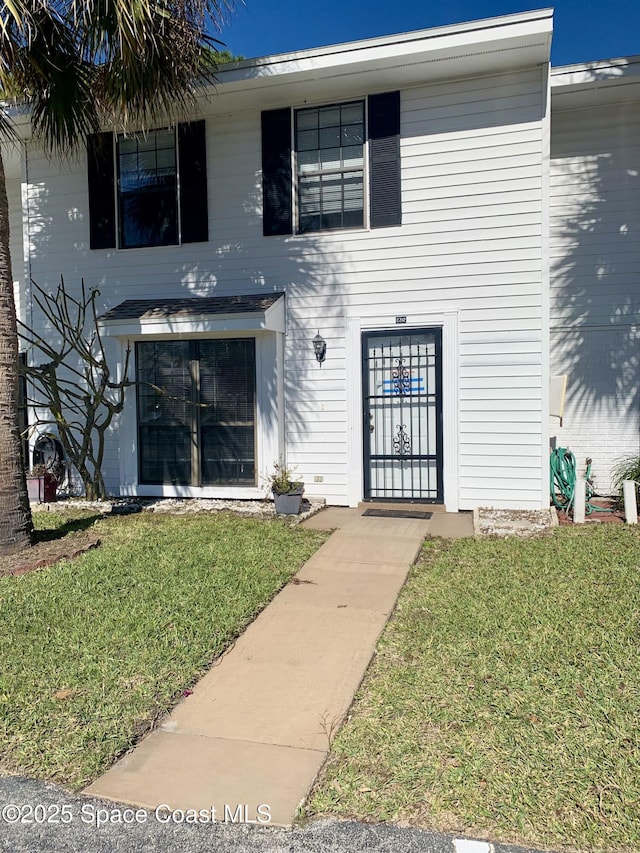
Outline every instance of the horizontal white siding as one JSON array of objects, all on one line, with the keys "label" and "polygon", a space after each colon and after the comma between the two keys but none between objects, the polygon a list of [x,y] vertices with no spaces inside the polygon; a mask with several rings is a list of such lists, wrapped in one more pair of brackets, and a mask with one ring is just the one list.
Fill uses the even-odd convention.
[{"label": "horizontal white siding", "polygon": [[[346,316],[366,318],[366,328],[391,328],[398,314],[407,315],[407,329],[446,311],[459,316],[459,496],[462,509],[479,505],[538,507],[544,500],[547,480],[539,459],[547,430],[541,416],[547,377],[543,377],[543,267],[542,238],[545,69],[539,68],[471,79],[439,82],[401,92],[403,223],[401,227],[283,238],[262,237],[260,119],[258,111],[232,112],[229,98],[212,101],[207,118],[210,242],[179,247],[93,252],[89,250],[86,164],[82,156],[76,163],[57,165],[29,148],[29,197],[33,275],[41,284],[54,285],[61,273],[75,287],[83,276],[89,285],[99,285],[105,309],[128,299],[287,291],[287,325],[285,352],[286,445],[288,458],[306,482],[307,493],[322,495],[331,503],[346,503],[348,490],[347,386],[360,369],[359,354],[347,362]],[[327,343],[327,361],[320,367],[315,360],[310,341],[319,329]],[[117,438],[114,434],[106,473],[112,488],[118,484]],[[348,97],[362,97],[368,93],[354,90]],[[514,464],[513,455],[520,454],[522,465]],[[307,96],[301,87],[299,103]]]},{"label": "horizontal white siding", "polygon": [[551,418],[551,436],[559,446],[568,447],[575,453],[580,471],[584,471],[585,457],[592,458],[596,489],[607,494],[611,490],[610,470],[616,459],[640,451],[640,142],[640,105],[631,103],[553,112],[552,134],[551,189],[551,374],[568,375],[566,408],[562,428],[557,418]]},{"label": "horizontal white siding", "polygon": [[[564,329],[553,332],[551,338],[552,359],[551,366],[552,374],[568,373],[567,395],[562,428],[558,418],[551,418],[550,433],[556,446],[569,448],[575,454],[579,472],[584,474],[586,457],[593,458],[593,477],[596,490],[602,494],[609,494],[612,489],[610,478],[611,468],[619,458],[633,454],[640,455],[640,434],[638,380],[640,368],[640,324],[633,326],[598,328]],[[576,352],[581,354],[576,362]]]}]

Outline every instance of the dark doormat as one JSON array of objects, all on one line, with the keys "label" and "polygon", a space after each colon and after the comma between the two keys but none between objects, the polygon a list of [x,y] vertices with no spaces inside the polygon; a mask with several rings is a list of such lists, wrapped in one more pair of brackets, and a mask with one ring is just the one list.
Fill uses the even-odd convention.
[{"label": "dark doormat", "polygon": [[415,510],[394,509],[370,508],[363,513],[363,516],[376,517],[401,518],[406,519],[418,519],[427,520],[432,517],[432,512],[419,511]]}]

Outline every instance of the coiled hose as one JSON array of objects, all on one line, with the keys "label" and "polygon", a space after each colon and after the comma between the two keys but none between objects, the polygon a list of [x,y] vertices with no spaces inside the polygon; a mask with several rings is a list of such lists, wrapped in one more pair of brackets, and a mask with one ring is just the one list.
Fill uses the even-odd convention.
[{"label": "coiled hose", "polygon": [[[565,448],[557,448],[551,452],[550,463],[550,489],[552,502],[558,508],[568,513],[573,505],[575,496],[575,488],[577,477],[575,456],[571,451]],[[586,499],[585,510],[587,514],[594,511],[607,512],[611,510],[590,503],[590,499],[594,494],[591,477],[591,459],[587,457],[585,474],[586,488]]]}]

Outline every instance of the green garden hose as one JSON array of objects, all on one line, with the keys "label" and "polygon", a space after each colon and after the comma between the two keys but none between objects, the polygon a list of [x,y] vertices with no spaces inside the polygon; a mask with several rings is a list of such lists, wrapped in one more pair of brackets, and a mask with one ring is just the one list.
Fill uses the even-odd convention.
[{"label": "green garden hose", "polygon": [[[576,479],[576,462],[574,454],[566,448],[557,448],[551,452],[550,463],[550,485],[551,499],[556,507],[568,513],[574,502]],[[587,466],[585,474],[586,488],[586,499],[585,510],[587,514],[595,511],[610,512],[611,510],[590,503],[590,498],[594,496],[594,492],[591,479],[591,459],[587,458],[586,462]]]}]

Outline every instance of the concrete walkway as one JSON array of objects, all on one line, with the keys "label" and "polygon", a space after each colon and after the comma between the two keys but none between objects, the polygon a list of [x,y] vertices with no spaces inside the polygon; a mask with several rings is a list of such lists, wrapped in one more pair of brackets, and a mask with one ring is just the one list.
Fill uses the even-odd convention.
[{"label": "concrete walkway", "polygon": [[227,652],[165,720],[115,766],[85,790],[89,795],[154,810],[163,803],[171,809],[215,809],[215,817],[264,822],[269,815],[271,825],[290,825],[326,757],[331,736],[348,709],[409,570],[427,534],[450,536],[473,535],[471,516],[435,512],[431,520],[363,517],[364,509],[331,508],[304,523],[318,529],[338,529]]}]

